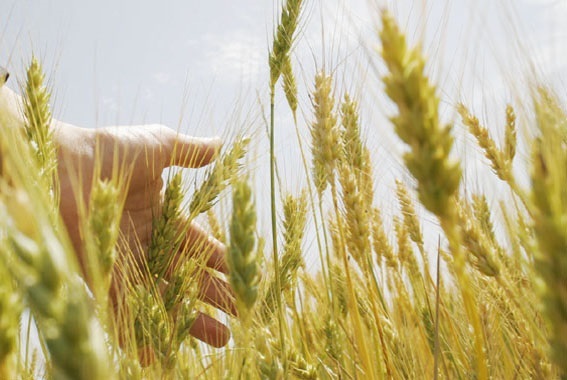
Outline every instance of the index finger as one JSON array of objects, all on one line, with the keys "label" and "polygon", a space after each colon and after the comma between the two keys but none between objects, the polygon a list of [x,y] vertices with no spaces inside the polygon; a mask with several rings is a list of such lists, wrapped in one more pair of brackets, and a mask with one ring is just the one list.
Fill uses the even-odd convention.
[{"label": "index finger", "polygon": [[180,262],[189,258],[200,260],[208,267],[228,275],[228,267],[226,261],[226,246],[212,236],[197,223],[193,221],[189,223],[185,222],[180,223],[179,231],[184,232],[184,238],[179,250],[175,253],[170,265],[170,272],[177,268]]},{"label": "index finger", "polygon": [[196,168],[204,166],[213,161],[220,149],[222,144],[220,138],[199,138],[171,131],[172,135],[168,139],[168,149],[170,156],[169,164],[189,168]]}]

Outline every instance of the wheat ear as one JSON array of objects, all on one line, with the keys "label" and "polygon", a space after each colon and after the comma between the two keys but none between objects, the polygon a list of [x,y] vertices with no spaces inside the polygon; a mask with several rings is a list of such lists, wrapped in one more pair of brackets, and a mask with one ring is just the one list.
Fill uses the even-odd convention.
[{"label": "wheat ear", "polygon": [[542,282],[540,290],[546,316],[551,325],[549,339],[552,349],[552,357],[561,370],[563,379],[567,379],[567,254],[567,231],[566,227],[567,213],[567,196],[565,184],[566,179],[567,155],[564,145],[567,140],[567,114],[559,105],[555,95],[544,89],[540,89],[534,100],[535,104],[536,118],[541,136],[534,142],[533,149],[531,182],[533,195],[532,199],[535,207],[534,228],[538,246],[535,258],[536,269]]},{"label": "wheat ear", "polygon": [[256,240],[255,234],[256,222],[256,213],[251,190],[246,181],[238,181],[233,186],[233,211],[230,226],[230,243],[228,251],[227,259],[230,275],[230,283],[235,292],[238,310],[240,315],[246,318],[249,314],[256,301],[258,294],[259,273],[257,251],[255,250]]},{"label": "wheat ear", "polygon": [[89,231],[88,247],[90,255],[93,255],[96,259],[94,266],[98,269],[103,288],[102,293],[107,295],[110,285],[112,272],[116,258],[116,244],[119,236],[122,207],[119,188],[115,182],[106,180],[99,179],[95,183],[91,192],[88,221]]},{"label": "wheat ear", "polygon": [[334,101],[332,91],[332,77],[320,71],[315,78],[315,88],[312,95],[312,102],[315,118],[311,125],[313,168],[313,175],[316,188],[320,196],[329,184],[333,181],[336,166],[340,157],[340,133],[337,124],[337,117],[334,111]]},{"label": "wheat ear", "polygon": [[300,197],[296,198],[290,195],[286,196],[283,203],[284,217],[283,225],[284,227],[284,241],[283,254],[281,259],[280,274],[280,288],[274,280],[269,285],[262,308],[262,314],[265,319],[274,314],[274,309],[277,304],[276,299],[280,293],[288,291],[294,287],[296,282],[298,269],[303,266],[302,250],[301,248],[306,221],[307,207],[307,203],[305,193],[302,193]]},{"label": "wheat ear", "polygon": [[274,38],[272,49],[269,56],[270,78],[270,87],[273,89],[281,74],[284,67],[293,43],[295,32],[297,28],[303,0],[287,0],[285,4],[282,8],[281,18],[277,28],[276,34]]},{"label": "wheat ear", "polygon": [[488,379],[488,372],[482,327],[478,313],[475,297],[471,290],[469,277],[464,267],[465,257],[462,247],[462,239],[458,216],[456,212],[456,203],[461,177],[460,162],[451,160],[450,155],[453,143],[450,126],[441,124],[438,109],[440,101],[435,88],[425,74],[425,60],[418,48],[408,48],[405,37],[388,12],[384,11],[382,15],[382,29],[380,33],[382,44],[382,56],[389,72],[383,79],[386,93],[397,106],[398,114],[391,118],[396,134],[412,149],[404,155],[405,165],[417,181],[417,190],[419,199],[424,206],[438,217],[446,236],[455,259],[454,263],[466,312],[473,327],[477,374],[479,379]]},{"label": "wheat ear", "polygon": [[246,138],[238,138],[229,150],[222,155],[216,162],[214,166],[208,173],[203,183],[198,190],[195,191],[189,205],[190,217],[191,219],[201,213],[208,211],[217,201],[220,194],[228,185],[231,179],[237,175],[241,165],[241,161],[246,154],[250,139]]},{"label": "wheat ear", "polygon": [[[25,294],[27,302],[33,313],[46,346],[49,351],[54,379],[108,379],[111,372],[108,365],[105,343],[84,287],[70,267],[64,253],[64,248],[54,234],[45,210],[40,210],[39,214],[44,213],[44,217],[39,217],[37,207],[32,212],[29,196],[20,190],[16,190],[8,203],[10,207],[2,217],[7,223],[7,236],[12,254],[9,260],[11,274]],[[20,225],[25,220],[25,226]]]},{"label": "wheat ear", "polygon": [[57,162],[57,152],[53,137],[53,131],[51,127],[52,121],[52,117],[49,104],[50,98],[50,94],[44,84],[44,75],[41,64],[33,57],[31,63],[27,70],[27,78],[23,100],[23,110],[25,121],[24,127],[28,139],[31,145],[34,156],[37,161],[39,171],[38,180],[51,201],[50,213],[54,219],[57,215],[58,193],[56,178]]},{"label": "wheat ear", "polygon": [[178,172],[169,180],[165,191],[161,214],[154,218],[152,229],[152,234],[150,244],[148,248],[148,264],[151,274],[156,279],[162,278],[168,269],[173,255],[180,246],[182,236],[178,230],[178,226],[181,215],[181,203],[183,198],[182,183],[182,173]]}]

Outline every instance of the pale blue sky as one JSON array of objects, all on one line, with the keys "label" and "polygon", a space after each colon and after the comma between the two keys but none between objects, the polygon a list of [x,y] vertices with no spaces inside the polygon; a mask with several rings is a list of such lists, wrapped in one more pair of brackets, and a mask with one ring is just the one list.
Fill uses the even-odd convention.
[{"label": "pale blue sky", "polygon": [[[56,94],[55,113],[59,117],[76,124],[90,126],[112,123],[163,122],[176,128],[186,93],[186,128],[203,128],[206,133],[210,126],[189,124],[207,124],[202,119],[216,119],[211,114],[227,114],[238,96],[255,97],[257,91],[265,95],[266,59],[278,1],[264,0],[153,1],[119,0],[82,1],[62,0],[0,0],[0,61],[18,76],[32,51],[44,61]],[[561,22],[567,15],[567,2],[563,0],[407,0],[390,2],[390,7],[395,12],[413,40],[423,37],[425,48],[441,73],[437,79],[449,88],[467,86],[466,92],[472,90],[472,82],[504,74],[498,70],[523,72],[526,56],[537,59],[549,74],[565,68],[565,53],[558,50],[566,34]],[[375,44],[373,6],[387,1],[343,0],[308,1],[296,54],[303,68],[305,85],[310,86],[315,59],[318,66],[322,65],[321,20],[325,19],[326,60],[329,66],[348,58],[346,66],[367,65],[370,60],[360,46]],[[522,49],[509,49],[519,41],[523,44]],[[214,130],[222,134],[222,126],[214,126]]]},{"label": "pale blue sky", "polygon": [[[70,0],[0,0],[0,61],[19,77],[32,50],[43,60],[56,93],[55,112],[60,118],[82,125],[160,121],[176,127],[187,90],[188,111],[183,114],[192,119],[203,109],[208,113],[226,113],[244,88],[247,96],[265,90],[266,58],[274,21],[276,0],[143,1],[129,0],[74,1]],[[518,49],[511,51],[509,46],[520,41],[524,44],[522,53],[543,62],[550,72],[564,69],[564,53],[558,51],[566,31],[561,22],[567,15],[567,2],[563,0],[426,0],[385,1],[342,0],[308,1],[303,26],[303,40],[299,41],[296,56],[303,58],[301,64],[310,68],[316,55],[318,65],[322,65],[321,19],[325,18],[327,59],[335,63],[347,57],[365,63],[365,54],[350,55],[362,45],[374,43],[372,5],[388,3],[410,35],[424,37],[426,49],[443,69],[437,77],[453,86],[480,79],[474,70],[481,70],[484,77],[495,75],[494,70],[523,70],[511,63],[518,59]],[[502,67],[485,63],[495,59]],[[306,85],[312,80],[305,77]]]}]

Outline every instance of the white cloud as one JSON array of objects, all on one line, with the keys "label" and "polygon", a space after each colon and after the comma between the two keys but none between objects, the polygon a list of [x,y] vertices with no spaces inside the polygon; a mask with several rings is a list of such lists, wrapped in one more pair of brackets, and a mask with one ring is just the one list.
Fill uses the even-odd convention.
[{"label": "white cloud", "polygon": [[118,101],[115,97],[111,96],[103,96],[102,99],[102,105],[105,110],[109,110],[114,111],[118,110]]},{"label": "white cloud", "polygon": [[158,83],[159,84],[165,84],[169,82],[170,78],[170,74],[165,72],[160,72],[162,71],[154,73],[153,77],[154,81]]},{"label": "white cloud", "polygon": [[524,4],[534,5],[549,6],[554,7],[567,8],[567,3],[563,0],[523,0]]},{"label": "white cloud", "polygon": [[267,57],[266,48],[260,39],[252,36],[237,33],[213,37],[212,49],[207,54],[211,69],[217,79],[233,82],[238,81],[247,81],[257,77],[261,69],[266,65]]}]

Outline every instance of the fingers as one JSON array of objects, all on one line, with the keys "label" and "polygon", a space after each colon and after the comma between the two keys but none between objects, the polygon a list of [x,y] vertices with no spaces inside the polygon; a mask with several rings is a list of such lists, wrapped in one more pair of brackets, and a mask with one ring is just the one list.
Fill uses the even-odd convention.
[{"label": "fingers", "polygon": [[167,147],[169,151],[171,166],[179,166],[187,168],[197,168],[208,164],[213,160],[220,149],[222,144],[220,138],[198,138],[171,131],[172,132],[168,139]]},{"label": "fingers", "polygon": [[[195,321],[189,330],[189,332],[192,336],[201,341],[216,348],[221,348],[227,344],[231,335],[228,327],[211,317],[203,313],[199,313]],[[154,350],[150,345],[138,348],[138,354],[140,363],[144,368],[150,365],[155,361],[156,357]]]},{"label": "fingers", "polygon": [[203,263],[210,268],[228,275],[228,268],[225,257],[226,253],[226,247],[219,241],[214,238],[205,230],[195,222],[188,223],[184,221],[179,224],[179,231],[184,231],[184,242],[179,250],[172,259],[170,270],[176,269],[181,261],[188,259],[188,255],[193,259]]},{"label": "fingers", "polygon": [[193,324],[190,329],[190,334],[194,337],[214,347],[219,348],[225,346],[230,338],[230,331],[228,327],[206,314],[200,313]]},{"label": "fingers", "polygon": [[221,279],[212,276],[203,270],[200,280],[199,299],[223,311],[236,316],[237,312],[235,301],[234,293],[229,284]]}]

